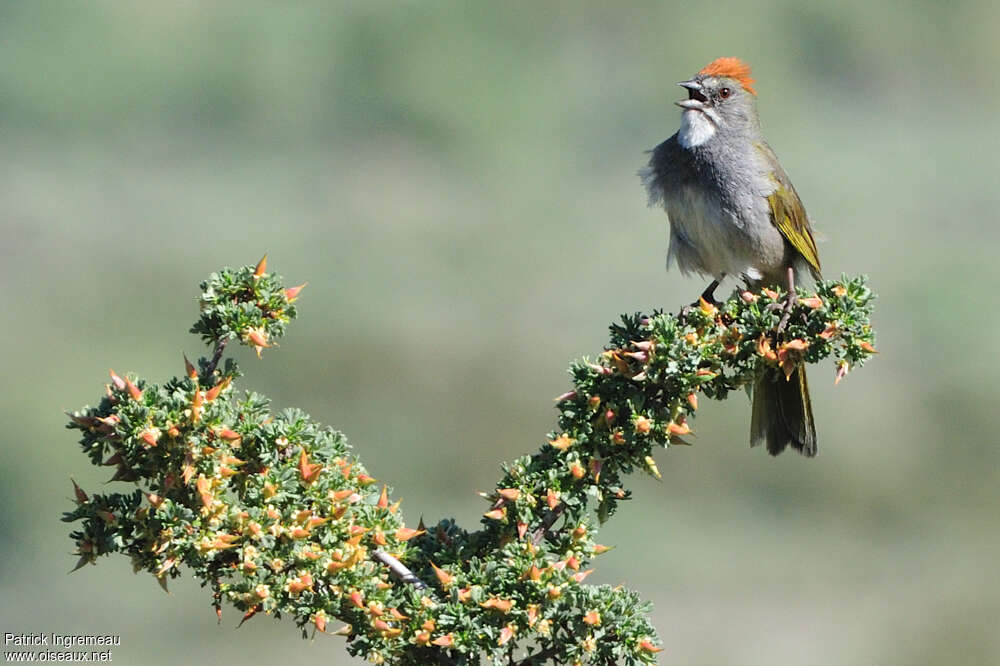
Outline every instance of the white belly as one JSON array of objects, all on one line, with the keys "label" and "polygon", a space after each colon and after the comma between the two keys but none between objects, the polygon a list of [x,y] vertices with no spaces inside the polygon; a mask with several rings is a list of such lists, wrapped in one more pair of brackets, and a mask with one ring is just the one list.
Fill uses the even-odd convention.
[{"label": "white belly", "polygon": [[[699,188],[685,187],[666,197],[664,202],[671,226],[671,235],[667,261],[668,266],[675,261],[682,273],[695,272],[721,280],[726,275],[735,277],[744,276],[754,281],[779,270],[784,258],[784,242],[779,231],[770,222],[765,200],[761,196],[745,201],[746,207],[738,211],[724,209],[717,197],[707,194]],[[761,220],[757,224],[749,220]]]}]

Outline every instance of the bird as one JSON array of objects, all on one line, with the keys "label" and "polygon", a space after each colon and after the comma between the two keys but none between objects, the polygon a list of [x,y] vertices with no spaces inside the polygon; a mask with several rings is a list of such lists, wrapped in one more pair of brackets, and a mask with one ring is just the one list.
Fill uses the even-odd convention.
[{"label": "bird", "polygon": [[[796,190],[763,135],[756,106],[757,94],[749,65],[736,57],[722,57],[711,62],[688,80],[679,82],[689,97],[674,103],[682,109],[679,131],[650,151],[649,163],[638,172],[652,206],[665,209],[669,223],[668,269],[674,263],[683,275],[696,273],[712,280],[701,297],[713,303],[715,290],[726,276],[744,281],[748,289],[780,287],[788,289],[778,333],[784,329],[796,298],[795,285],[806,272],[819,281],[822,270],[809,218]],[[772,368],[758,376],[752,387],[751,446],[765,445],[770,455],[778,455],[789,446],[808,457],[816,456],[817,440],[805,369],[799,365],[789,376]]]}]

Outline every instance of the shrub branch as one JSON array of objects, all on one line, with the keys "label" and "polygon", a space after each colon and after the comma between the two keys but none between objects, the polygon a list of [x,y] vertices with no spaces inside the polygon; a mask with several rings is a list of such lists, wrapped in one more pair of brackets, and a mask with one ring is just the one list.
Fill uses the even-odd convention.
[{"label": "shrub branch", "polygon": [[[215,348],[212,357],[185,364],[185,375],[158,385],[136,376],[113,373],[99,404],[70,414],[69,427],[81,431],[81,445],[93,464],[114,467],[113,479],[131,487],[127,492],[89,495],[74,483],[76,506],[63,520],[82,523],[71,534],[81,567],[113,552],[129,555],[135,569],[149,572],[164,586],[185,567],[211,588],[217,611],[225,598],[243,614],[243,623],[258,615],[290,615],[301,629],[347,636],[347,651],[381,665],[474,665],[486,660],[511,665],[653,663],[661,647],[647,616],[650,607],[628,589],[584,584],[594,557],[610,549],[596,542],[598,529],[630,495],[623,480],[637,469],[659,476],[653,450],[686,442],[700,396],[721,400],[765,372],[790,372],[797,365],[833,358],[835,382],[875,353],[869,321],[873,296],[862,277],[821,282],[810,292],[802,290],[781,334],[777,332],[783,294],[769,290],[739,293],[718,307],[703,302],[678,317],[660,312],[622,316],[602,354],[571,365],[572,389],[557,399],[558,423],[535,454],[511,461],[491,494],[478,531],[466,531],[447,518],[431,526],[406,527],[390,488],[369,475],[342,435],[293,408],[273,413],[267,399],[253,392],[237,393],[238,366],[223,354],[230,339],[261,353],[273,347],[295,314],[302,285],[285,289],[263,260],[257,266],[223,270],[202,283],[201,316],[191,330]],[[334,632],[332,619],[346,624]]]}]

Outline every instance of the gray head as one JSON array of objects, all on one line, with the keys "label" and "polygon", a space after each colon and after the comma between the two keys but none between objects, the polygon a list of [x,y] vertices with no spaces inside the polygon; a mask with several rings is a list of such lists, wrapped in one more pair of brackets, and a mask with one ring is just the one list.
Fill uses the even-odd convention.
[{"label": "gray head", "polygon": [[681,144],[687,148],[698,146],[715,136],[720,130],[727,131],[758,130],[759,123],[756,107],[756,93],[752,86],[754,81],[750,76],[750,67],[736,58],[721,58],[714,61],[700,71],[692,79],[678,83],[688,91],[688,99],[676,102],[684,111],[678,138]]}]

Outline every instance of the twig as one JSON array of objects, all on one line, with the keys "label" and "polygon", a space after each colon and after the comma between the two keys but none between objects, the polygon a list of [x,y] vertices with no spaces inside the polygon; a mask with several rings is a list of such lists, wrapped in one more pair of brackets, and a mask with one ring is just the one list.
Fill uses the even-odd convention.
[{"label": "twig", "polygon": [[210,379],[215,371],[221,359],[224,350],[228,342],[229,338],[223,338],[216,343],[216,345],[213,356],[207,369],[207,374]]},{"label": "twig", "polygon": [[560,502],[557,506],[548,513],[542,522],[538,529],[536,529],[532,536],[533,541],[536,545],[543,539],[548,531],[555,523],[565,510],[567,506],[564,502]]},{"label": "twig", "polygon": [[389,554],[381,550],[377,550],[372,553],[372,557],[388,567],[391,573],[401,581],[401,582],[414,585],[417,589],[423,589],[428,586],[396,558]]}]

